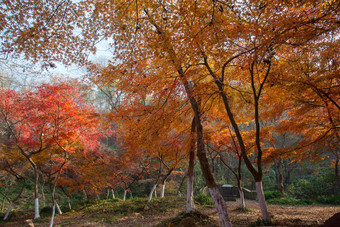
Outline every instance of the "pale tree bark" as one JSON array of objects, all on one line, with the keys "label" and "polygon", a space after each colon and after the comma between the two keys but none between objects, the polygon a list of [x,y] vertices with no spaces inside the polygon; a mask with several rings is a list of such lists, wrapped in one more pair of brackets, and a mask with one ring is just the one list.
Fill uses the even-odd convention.
[{"label": "pale tree bark", "polygon": [[148,201],[149,203],[152,199],[152,195],[154,194],[154,191],[156,191],[157,184],[154,184],[149,194]]},{"label": "pale tree bark", "polygon": [[88,199],[88,197],[85,189],[82,190],[83,194],[83,197],[86,202]]},{"label": "pale tree bark", "polygon": [[267,210],[267,206],[265,200],[265,198],[262,185],[262,181],[258,181],[260,182],[256,182],[256,187],[257,195],[259,203],[262,216],[264,220],[269,220],[269,222],[271,218]]},{"label": "pale tree bark", "polygon": [[126,199],[127,191],[128,190],[124,189],[123,200],[124,202]]},{"label": "pale tree bark", "polygon": [[195,135],[194,137],[196,127],[195,120],[195,118],[193,118],[191,129],[191,133],[190,135],[191,139],[189,149],[189,164],[187,174],[187,189],[186,208],[186,213],[190,213],[191,211],[195,209],[194,198],[193,188],[194,178],[194,172],[195,152]]},{"label": "pale tree bark", "polygon": [[70,201],[70,197],[67,197],[67,199],[68,205],[70,210],[72,210],[71,202]]},{"label": "pale tree bark", "polygon": [[3,219],[4,221],[7,220],[8,217],[10,212],[13,205],[21,196],[25,186],[25,178],[24,178],[21,176],[15,173],[15,174],[17,178],[18,179],[22,179],[23,181],[23,183],[20,191],[16,197],[11,201],[9,205],[5,215]]},{"label": "pale tree bark", "polygon": [[154,195],[156,199],[157,197],[157,184],[156,187],[154,191]]},{"label": "pale tree bark", "polygon": [[114,191],[115,190],[111,189],[112,195],[112,199],[115,199],[115,196]]},{"label": "pale tree bark", "polygon": [[161,183],[161,192],[160,197],[163,198],[164,198],[165,190],[165,183],[164,181],[162,185]]},{"label": "pale tree bark", "polygon": [[107,189],[107,192],[106,199],[108,199],[110,194],[110,189]]},{"label": "pale tree bark", "polygon": [[61,215],[62,213],[61,209],[58,203],[57,204],[57,200],[56,203],[55,203],[59,214]]}]

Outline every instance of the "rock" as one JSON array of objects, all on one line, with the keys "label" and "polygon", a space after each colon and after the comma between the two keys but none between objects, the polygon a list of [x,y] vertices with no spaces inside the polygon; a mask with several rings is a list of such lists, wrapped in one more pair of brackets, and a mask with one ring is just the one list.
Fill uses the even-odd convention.
[{"label": "rock", "polygon": [[340,226],[340,213],[337,213],[335,214],[327,220],[325,221],[324,226],[325,227],[336,227]]}]

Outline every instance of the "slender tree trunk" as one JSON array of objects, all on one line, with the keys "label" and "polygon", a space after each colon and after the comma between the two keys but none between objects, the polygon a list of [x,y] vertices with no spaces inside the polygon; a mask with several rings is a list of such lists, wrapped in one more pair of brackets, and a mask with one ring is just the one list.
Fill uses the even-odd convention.
[{"label": "slender tree trunk", "polygon": [[336,188],[336,194],[340,194],[340,185],[339,170],[339,159],[338,155],[339,156],[337,152],[337,155],[335,163],[335,171],[336,181],[336,185],[335,190]]},{"label": "slender tree trunk", "polygon": [[195,119],[193,119],[191,130],[191,135],[192,139],[189,150],[189,164],[187,174],[187,189],[186,208],[186,213],[190,213],[191,211],[195,209],[194,198],[193,188],[194,176],[194,171],[195,153],[194,149],[195,147],[195,143],[194,134],[196,126],[195,123]]},{"label": "slender tree trunk", "polygon": [[39,210],[39,206],[38,189],[38,181],[39,176],[37,167],[33,160],[30,157],[29,160],[32,165],[34,172],[34,195],[35,199],[34,201],[35,207],[35,211],[34,220],[40,218]]},{"label": "slender tree trunk", "polygon": [[115,199],[115,196],[114,191],[115,190],[111,189],[112,195],[112,199]]},{"label": "slender tree trunk", "polygon": [[52,207],[52,213],[49,227],[53,227],[54,220],[55,214],[56,201],[54,199],[54,203]]},{"label": "slender tree trunk", "polygon": [[9,205],[6,213],[3,219],[4,221],[7,220],[8,217],[13,204],[12,200]]},{"label": "slender tree trunk", "polygon": [[106,199],[110,198],[109,197],[110,191],[111,190],[107,189],[107,192]]},{"label": "slender tree trunk", "polygon": [[154,184],[149,194],[148,201],[149,203],[152,199],[152,194],[153,196],[155,189],[156,191],[157,184]]},{"label": "slender tree trunk", "polygon": [[3,192],[3,197],[2,204],[1,213],[4,209],[5,203],[9,190],[10,186],[11,188],[11,183],[8,188],[7,187],[4,193]]},{"label": "slender tree trunk", "polygon": [[157,198],[157,185],[154,191],[154,195],[156,199]]},{"label": "slender tree trunk", "polygon": [[62,213],[61,209],[58,203],[57,204],[57,200],[56,203],[55,203],[59,214],[61,215]]},{"label": "slender tree trunk", "polygon": [[160,197],[163,198],[164,198],[165,190],[165,183],[164,181],[161,185],[161,192]]},{"label": "slender tree trunk", "polygon": [[126,199],[127,191],[128,190],[124,189],[123,200],[124,202]]},{"label": "slender tree trunk", "polygon": [[285,196],[284,184],[283,169],[283,161],[280,157],[278,161],[278,165],[279,181],[279,189],[281,193],[282,196]]},{"label": "slender tree trunk", "polygon": [[3,219],[4,221],[7,220],[8,216],[13,205],[21,196],[25,186],[25,178],[22,177],[17,178],[20,179],[20,178],[24,181],[23,182],[20,192],[18,194],[10,203],[6,213]]},{"label": "slender tree trunk", "polygon": [[242,210],[245,210],[246,208],[245,200],[244,195],[244,193],[242,188],[240,179],[237,178],[238,189],[240,196],[240,206]]},{"label": "slender tree trunk", "polygon": [[184,175],[179,185],[177,192],[178,196],[181,197],[182,195],[180,190],[182,186],[187,175],[188,174]]},{"label": "slender tree trunk", "polygon": [[132,190],[129,190],[130,198],[131,199],[133,199],[133,195],[131,191]]},{"label": "slender tree trunk", "polygon": [[85,189],[82,190],[84,199],[86,202],[88,199],[88,197]]},{"label": "slender tree trunk", "polygon": [[72,210],[71,202],[70,201],[70,197],[67,197],[67,199],[68,205],[70,210]]},{"label": "slender tree trunk", "polygon": [[267,207],[265,200],[265,198],[262,185],[262,181],[258,181],[260,182],[256,182],[256,186],[257,196],[259,203],[260,208],[263,220],[270,222],[271,220],[271,218],[268,212]]},{"label": "slender tree trunk", "polygon": [[46,200],[44,190],[45,180],[44,180],[41,186],[41,192],[43,204],[44,208],[46,205]]}]

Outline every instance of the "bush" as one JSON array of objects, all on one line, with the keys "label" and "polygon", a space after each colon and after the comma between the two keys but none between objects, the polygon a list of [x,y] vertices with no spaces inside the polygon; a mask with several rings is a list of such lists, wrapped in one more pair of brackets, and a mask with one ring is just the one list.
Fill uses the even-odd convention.
[{"label": "bush", "polygon": [[208,195],[206,195],[202,193],[199,194],[194,197],[195,202],[199,203],[201,205],[206,206],[210,206],[208,207],[214,206],[212,198]]},{"label": "bush", "polygon": [[288,187],[288,193],[299,199],[314,199],[320,196],[325,195],[333,194],[334,192],[334,185],[335,179],[333,174],[329,173],[325,173],[325,174],[315,178],[309,179],[301,179],[299,180],[294,184]]},{"label": "bush", "polygon": [[339,205],[340,203],[340,195],[332,195],[330,196],[319,196],[317,197],[317,201],[318,203],[327,204]]},{"label": "bush", "polygon": [[264,193],[266,201],[267,200],[277,199],[282,197],[281,192],[276,190],[274,191],[265,191]]},{"label": "bush", "polygon": [[283,205],[309,205],[313,203],[312,201],[304,199],[305,200],[297,199],[289,196],[285,196],[287,197],[284,197],[268,200],[269,203]]}]

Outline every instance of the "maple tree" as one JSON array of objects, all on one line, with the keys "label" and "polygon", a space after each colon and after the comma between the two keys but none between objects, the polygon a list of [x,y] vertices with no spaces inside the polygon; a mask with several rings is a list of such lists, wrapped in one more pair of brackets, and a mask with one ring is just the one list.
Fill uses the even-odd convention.
[{"label": "maple tree", "polygon": [[82,144],[83,149],[90,149],[94,150],[97,146],[97,139],[99,138],[98,127],[98,119],[93,107],[84,103],[77,87],[72,84],[61,83],[53,85],[45,84],[37,87],[36,91],[30,92],[18,93],[12,90],[1,91],[4,98],[1,103],[1,120],[10,132],[13,139],[11,141],[20,153],[31,165],[34,171],[35,213],[35,218],[39,218],[38,185],[38,167],[48,161],[50,152],[58,170],[53,172],[57,174],[54,180],[52,197],[53,207],[55,207],[55,200],[53,196],[57,182],[63,167],[66,164],[68,155],[75,152],[74,145],[78,143]]},{"label": "maple tree", "polygon": [[[66,63],[74,62],[85,64],[86,55],[95,49],[95,43],[101,39],[105,39],[112,44],[115,53],[112,60],[107,67],[102,68],[87,62],[88,67],[95,79],[113,85],[123,93],[124,108],[119,109],[121,120],[132,121],[127,135],[137,139],[134,143],[134,149],[139,143],[145,145],[144,149],[150,151],[153,144],[158,144],[162,137],[157,135],[157,126],[164,131],[168,129],[158,122],[153,129],[154,134],[147,134],[142,126],[150,123],[151,116],[159,121],[170,121],[182,115],[184,109],[194,116],[195,122],[197,155],[208,187],[219,215],[221,226],[231,226],[224,202],[218,190],[209,165],[204,140],[204,121],[209,93],[217,94],[220,108],[229,119],[225,123],[231,125],[231,136],[236,138],[243,160],[255,180],[263,219],[270,221],[262,188],[263,158],[269,156],[274,157],[281,153],[264,146],[274,125],[269,122],[274,117],[283,116],[286,107],[297,106],[291,116],[298,116],[304,119],[305,126],[310,125],[316,115],[305,115],[307,108],[300,107],[300,103],[288,102],[280,107],[272,101],[278,100],[301,94],[300,88],[305,88],[307,101],[310,97],[321,99],[325,108],[314,112],[327,114],[330,123],[323,133],[338,132],[338,124],[336,118],[338,111],[338,81],[334,79],[337,74],[336,51],[330,51],[334,55],[329,62],[329,50],[338,45],[338,19],[339,5],[336,1],[312,0],[286,2],[279,0],[269,2],[260,0],[246,1],[217,1],[202,2],[187,0],[177,2],[159,1],[106,1],[99,3],[89,0],[75,3],[71,1],[51,2],[43,7],[39,1],[32,4],[18,1],[13,4],[7,1],[0,11],[5,18],[1,31],[10,35],[0,37],[10,43],[1,48],[3,52],[17,54],[23,53],[29,58],[48,61],[57,59]],[[304,63],[312,56],[316,48],[320,51],[314,58],[321,56],[322,61],[306,68]],[[316,140],[321,141],[320,136],[313,139],[312,127],[304,127],[311,130],[305,131],[305,146]],[[290,92],[278,90],[280,81],[292,81],[285,86],[292,88]],[[134,107],[140,116],[149,115],[149,120],[131,116],[137,112],[129,112]],[[297,75],[308,73],[308,81],[297,79]],[[16,20],[16,26],[10,29],[10,23]],[[45,48],[55,43],[60,43],[57,47]],[[333,69],[326,71],[326,67],[317,67],[322,64]],[[286,61],[294,66],[287,67]],[[300,158],[304,155],[294,154]],[[77,36],[78,31],[83,32]],[[172,118],[167,115],[173,114]]]}]

